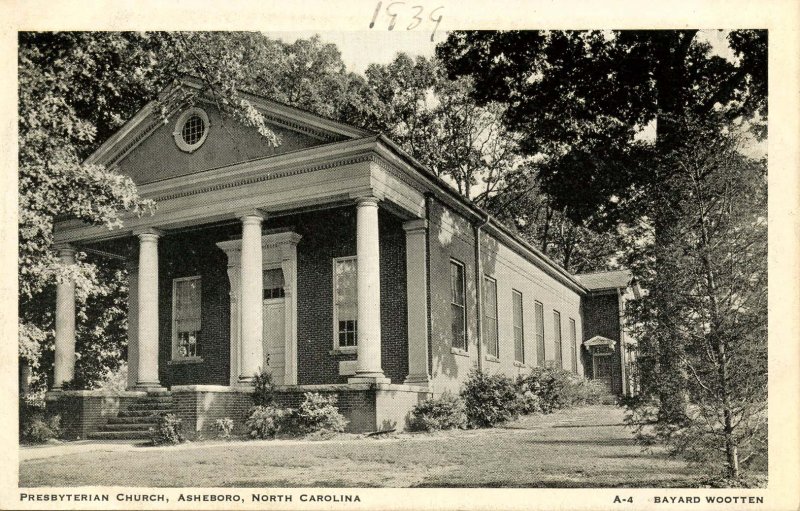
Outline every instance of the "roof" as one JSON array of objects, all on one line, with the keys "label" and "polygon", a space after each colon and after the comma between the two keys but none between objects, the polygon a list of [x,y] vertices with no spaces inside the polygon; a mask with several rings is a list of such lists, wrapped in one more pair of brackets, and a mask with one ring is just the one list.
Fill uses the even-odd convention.
[{"label": "roof", "polygon": [[576,275],[582,285],[591,291],[597,291],[615,289],[624,289],[631,285],[633,278],[632,274],[630,270],[618,270],[611,271],[588,273]]},{"label": "roof", "polygon": [[[344,123],[332,120],[298,108],[282,104],[245,91],[238,91],[245,97],[260,111],[278,119],[312,127],[316,129],[341,136],[350,142],[365,141],[373,141],[384,146],[429,180],[436,187],[465,208],[485,227],[492,230],[498,236],[515,245],[539,266],[558,280],[582,294],[586,292],[583,282],[539,250],[528,243],[511,230],[473,202],[459,193],[437,175],[406,152],[385,135],[375,133]],[[151,101],[115,134],[104,143],[87,159],[86,163],[110,164],[121,156],[118,146],[126,145],[126,152],[139,143],[148,135],[147,119],[153,115],[156,102]],[[162,91],[161,98],[165,97],[177,88],[185,87],[201,90],[203,85],[197,78],[185,77]]]}]

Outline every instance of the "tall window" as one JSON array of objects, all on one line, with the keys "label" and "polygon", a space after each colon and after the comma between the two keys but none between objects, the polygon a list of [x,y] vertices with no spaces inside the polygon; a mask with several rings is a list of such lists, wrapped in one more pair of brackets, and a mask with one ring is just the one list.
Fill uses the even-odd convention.
[{"label": "tall window", "polygon": [[339,348],[355,347],[357,343],[357,262],[356,257],[345,257],[333,259],[334,324],[336,343]]},{"label": "tall window", "polygon": [[484,280],[484,303],[483,326],[484,340],[489,355],[499,358],[498,331],[497,308],[497,289],[495,280],[485,275]]},{"label": "tall window", "polygon": [[523,306],[522,294],[516,290],[512,290],[513,312],[514,348],[515,357],[515,361],[522,363],[525,363],[524,344]]},{"label": "tall window", "polygon": [[452,339],[453,347],[467,351],[466,326],[465,287],[465,280],[464,267],[461,263],[451,260],[450,265],[451,295],[451,311]]},{"label": "tall window", "polygon": [[571,361],[572,371],[577,374],[578,370],[577,357],[577,339],[576,324],[575,319],[569,317],[570,331],[570,343]]},{"label": "tall window", "polygon": [[178,278],[173,281],[173,359],[199,357],[198,341],[201,330],[201,276],[192,276],[194,277]]},{"label": "tall window", "polygon": [[545,358],[545,343],[544,334],[545,330],[544,323],[543,304],[537,301],[535,304],[535,321],[537,353],[537,366],[544,366]]},{"label": "tall window", "polygon": [[563,369],[562,346],[561,318],[559,311],[554,310],[554,332],[555,354],[555,358],[557,363],[559,367]]},{"label": "tall window", "polygon": [[280,269],[268,269],[263,272],[263,299],[283,298],[285,297],[284,280],[283,271]]}]

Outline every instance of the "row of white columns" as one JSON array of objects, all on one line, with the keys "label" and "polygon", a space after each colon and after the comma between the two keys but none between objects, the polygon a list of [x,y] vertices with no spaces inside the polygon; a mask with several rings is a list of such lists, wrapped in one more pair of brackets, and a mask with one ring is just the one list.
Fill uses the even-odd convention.
[{"label": "row of white columns", "polygon": [[[351,382],[387,382],[381,366],[380,285],[378,200],[372,196],[357,199],[357,309],[358,332],[356,373]],[[138,274],[132,280],[137,287],[136,308],[130,312],[136,315],[136,349],[130,349],[137,362],[131,365],[137,372],[135,389],[154,390],[160,388],[158,371],[159,335],[159,275],[158,242],[161,233],[153,228],[133,233],[139,237]],[[263,364],[262,259],[261,228],[264,217],[255,210],[239,214],[242,226],[241,261],[241,356],[240,382],[247,384]],[[424,220],[414,220],[403,225],[406,231],[409,349],[409,375],[405,383],[425,384],[428,380],[427,288],[425,264],[426,225]],[[65,279],[57,285],[54,388],[58,389],[74,376],[75,352],[75,283]],[[59,255],[63,264],[75,264],[75,248],[66,245],[59,247]]]}]

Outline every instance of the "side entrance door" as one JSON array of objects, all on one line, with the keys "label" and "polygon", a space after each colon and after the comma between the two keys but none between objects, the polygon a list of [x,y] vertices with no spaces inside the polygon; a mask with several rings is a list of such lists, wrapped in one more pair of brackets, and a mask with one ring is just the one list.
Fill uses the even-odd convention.
[{"label": "side entrance door", "polygon": [[613,392],[612,385],[612,358],[610,354],[593,354],[593,379],[603,382],[609,392]]},{"label": "side entrance door", "polygon": [[266,369],[273,374],[273,382],[277,385],[284,384],[285,368],[285,331],[285,302],[284,281],[281,269],[269,269],[264,272],[263,313],[263,333],[264,351],[267,362]]}]

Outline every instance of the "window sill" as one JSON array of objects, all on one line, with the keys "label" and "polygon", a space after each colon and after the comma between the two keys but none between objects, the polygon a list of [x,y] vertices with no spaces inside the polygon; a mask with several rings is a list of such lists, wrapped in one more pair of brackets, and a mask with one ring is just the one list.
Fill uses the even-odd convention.
[{"label": "window sill", "polygon": [[357,347],[345,347],[343,348],[335,348],[329,351],[329,355],[335,356],[340,355],[352,355],[357,354]]},{"label": "window sill", "polygon": [[500,359],[491,355],[487,354],[486,356],[485,354],[485,360],[491,362],[495,363],[499,363],[500,361]]},{"label": "window sill", "polygon": [[454,347],[451,347],[451,353],[455,355],[466,357],[470,356],[468,352],[462,349]]},{"label": "window sill", "polygon": [[199,364],[204,362],[203,357],[184,357],[186,358],[174,359],[167,362],[167,365],[174,365],[195,364]]},{"label": "window sill", "polygon": [[514,362],[514,366],[520,368],[527,369],[531,368],[526,364],[522,362],[516,361]]}]

